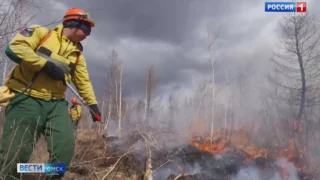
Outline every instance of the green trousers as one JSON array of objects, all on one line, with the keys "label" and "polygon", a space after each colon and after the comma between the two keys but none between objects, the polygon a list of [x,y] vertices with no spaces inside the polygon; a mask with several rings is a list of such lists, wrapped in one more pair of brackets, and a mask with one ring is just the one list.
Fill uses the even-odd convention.
[{"label": "green trousers", "polygon": [[[63,100],[52,100],[48,101],[35,98],[22,94],[15,97],[7,107],[5,113],[6,116],[3,128],[3,133],[1,141],[0,154],[0,176],[9,179],[15,179],[9,177],[14,177],[18,178],[19,174],[17,172],[17,163],[27,163],[34,149],[35,144],[42,134],[45,138],[47,143],[47,149],[50,155],[49,158],[49,163],[66,163],[67,170],[74,155],[75,141],[73,134],[73,127],[70,116],[68,112],[68,102]],[[63,174],[58,176],[63,178]]]}]

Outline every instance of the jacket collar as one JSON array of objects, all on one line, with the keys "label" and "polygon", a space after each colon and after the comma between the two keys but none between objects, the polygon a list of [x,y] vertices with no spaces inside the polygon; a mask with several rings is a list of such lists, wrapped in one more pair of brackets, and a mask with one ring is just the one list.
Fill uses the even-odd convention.
[{"label": "jacket collar", "polygon": [[[58,35],[58,37],[60,41],[64,38],[68,39],[64,36],[63,38],[63,24],[60,24],[56,26],[53,30],[54,31],[56,31]],[[75,43],[78,48],[79,48],[80,52],[84,51],[83,50],[83,47],[81,43],[79,42],[80,43]]]}]

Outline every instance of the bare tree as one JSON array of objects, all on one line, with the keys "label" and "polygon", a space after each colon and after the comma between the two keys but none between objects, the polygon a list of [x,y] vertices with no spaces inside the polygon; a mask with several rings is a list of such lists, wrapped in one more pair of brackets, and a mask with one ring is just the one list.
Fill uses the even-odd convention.
[{"label": "bare tree", "polygon": [[[230,90],[230,84],[229,86],[230,82],[228,81],[230,81],[227,73],[225,69],[225,74],[226,86],[227,96],[227,100],[226,107],[224,111],[224,128],[226,129],[228,128],[227,124],[229,115],[228,112],[229,114],[229,109],[231,102],[230,104],[231,99]],[[227,131],[225,131],[226,135],[225,133],[225,138],[227,138]]]},{"label": "bare tree", "polygon": [[108,90],[107,94],[108,100],[108,109],[106,125],[107,127],[108,125],[109,120],[118,121],[118,136],[122,135],[121,134],[121,126],[123,115],[124,108],[125,104],[123,101],[123,96],[122,98],[123,90],[123,67],[121,62],[119,59],[118,54],[116,50],[113,50],[111,55],[109,58],[108,63],[108,67],[107,84]]},{"label": "bare tree", "polygon": [[155,74],[154,67],[151,65],[148,69],[146,77],[146,86],[145,103],[145,116],[144,118],[147,123],[149,123],[149,121],[151,109],[152,98],[155,92],[156,87],[158,83],[158,79]]},{"label": "bare tree", "polygon": [[281,76],[276,78],[272,76],[269,77],[270,82],[282,88],[282,89],[285,94],[282,98],[291,104],[299,107],[295,117],[296,120],[302,120],[304,111],[306,107],[306,103],[313,102],[319,103],[319,78],[320,73],[319,68],[319,59],[320,55],[318,50],[319,46],[319,34],[316,27],[314,17],[308,15],[304,16],[299,16],[285,17],[283,22],[280,23],[281,33],[280,45],[277,49],[277,51],[272,59],[277,73]]},{"label": "bare tree", "polygon": [[210,150],[212,150],[212,142],[213,134],[214,122],[215,104],[216,94],[215,89],[216,91],[215,78],[215,69],[216,59],[213,54],[213,46],[217,39],[219,35],[221,28],[221,26],[219,27],[217,32],[213,32],[209,27],[209,23],[207,26],[208,43],[209,42],[208,46],[209,56],[209,61],[211,65],[212,71],[212,108],[210,132],[211,141],[210,142]]},{"label": "bare tree", "polygon": [[118,98],[119,98],[117,109],[118,109],[118,136],[121,136],[121,125],[123,117],[123,112],[122,114],[123,109],[122,107],[123,105],[122,101],[123,87],[123,66],[120,66],[119,73],[119,77],[118,81],[119,85],[119,91],[118,95],[119,94]]},{"label": "bare tree", "polygon": [[176,119],[176,118],[178,111],[178,91],[176,88],[169,97],[168,102],[169,119],[169,121],[167,125],[168,125],[168,129],[169,131],[173,131],[174,129],[174,122]]},{"label": "bare tree", "polygon": [[198,129],[197,127],[200,122],[199,122],[201,118],[203,120],[204,117],[200,115],[206,114],[200,111],[203,109],[205,109],[206,105],[205,104],[205,99],[208,99],[207,94],[208,96],[208,87],[209,81],[205,80],[202,80],[198,85],[197,89],[195,89],[195,92],[192,98],[192,104],[193,118],[189,126],[189,130],[194,133],[198,133]]},{"label": "bare tree", "polygon": [[[299,16],[285,17],[281,23],[280,22],[281,34],[279,44],[273,58],[271,60],[274,65],[275,71],[272,76],[269,74],[269,82],[270,82],[277,87],[277,95],[273,98],[277,98],[277,106],[284,107],[280,113],[283,118],[281,122],[279,122],[283,127],[283,131],[287,137],[294,138],[294,145],[297,150],[307,147],[308,138],[311,133],[306,127],[311,123],[312,117],[307,117],[307,109],[311,110],[312,107],[320,104],[319,83],[319,77],[320,73],[319,69],[320,65],[319,46],[320,35],[316,25],[315,18],[309,14],[304,16]],[[320,113],[316,113],[312,116],[318,116]]]}]

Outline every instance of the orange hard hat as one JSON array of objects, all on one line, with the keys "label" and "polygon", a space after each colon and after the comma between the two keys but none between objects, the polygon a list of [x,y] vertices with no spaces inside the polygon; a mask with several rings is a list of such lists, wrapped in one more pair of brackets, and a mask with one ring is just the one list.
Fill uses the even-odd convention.
[{"label": "orange hard hat", "polygon": [[89,13],[79,8],[71,8],[67,10],[64,16],[63,21],[64,22],[70,20],[78,20],[83,21],[89,23],[91,27],[94,27],[95,25],[94,21],[90,18]]},{"label": "orange hard hat", "polygon": [[76,104],[77,103],[77,99],[75,98],[76,97],[72,98],[72,102],[71,100],[72,104]]}]

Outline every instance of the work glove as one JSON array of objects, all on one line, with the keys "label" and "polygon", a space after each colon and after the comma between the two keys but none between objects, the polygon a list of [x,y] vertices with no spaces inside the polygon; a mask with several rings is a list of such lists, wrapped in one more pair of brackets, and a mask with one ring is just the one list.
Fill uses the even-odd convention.
[{"label": "work glove", "polygon": [[67,86],[66,85],[65,74],[62,68],[58,66],[54,63],[50,61],[47,61],[42,70],[44,72],[51,78],[55,80],[62,81],[63,85]]},{"label": "work glove", "polygon": [[102,121],[101,116],[101,114],[97,105],[98,104],[91,104],[93,105],[89,105],[89,108],[93,111],[90,111],[92,118],[94,122],[98,121],[100,122]]}]

